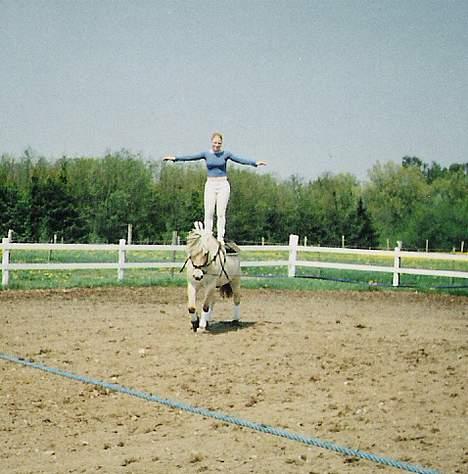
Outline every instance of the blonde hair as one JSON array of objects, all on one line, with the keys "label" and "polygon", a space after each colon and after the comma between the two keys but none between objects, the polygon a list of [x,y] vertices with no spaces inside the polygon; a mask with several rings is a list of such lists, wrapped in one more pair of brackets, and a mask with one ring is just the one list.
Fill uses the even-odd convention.
[{"label": "blonde hair", "polygon": [[222,133],[220,132],[213,132],[211,138],[212,141],[215,137],[219,137],[223,143],[224,140],[224,137]]}]

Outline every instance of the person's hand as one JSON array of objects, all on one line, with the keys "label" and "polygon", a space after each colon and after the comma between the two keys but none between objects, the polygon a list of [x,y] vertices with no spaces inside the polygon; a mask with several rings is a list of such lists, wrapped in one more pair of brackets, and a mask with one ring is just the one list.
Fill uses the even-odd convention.
[{"label": "person's hand", "polygon": [[175,161],[175,156],[165,156],[161,159],[164,161]]},{"label": "person's hand", "polygon": [[261,161],[257,161],[256,164],[258,166],[266,166],[267,164],[267,162],[263,160],[259,160]]}]

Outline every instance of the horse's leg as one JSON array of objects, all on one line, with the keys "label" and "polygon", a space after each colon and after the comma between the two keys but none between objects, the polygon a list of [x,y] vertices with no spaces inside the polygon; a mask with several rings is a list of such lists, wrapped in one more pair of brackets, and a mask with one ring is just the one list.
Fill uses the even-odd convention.
[{"label": "horse's leg", "polygon": [[199,319],[196,313],[196,288],[189,282],[187,287],[188,299],[188,311],[191,318],[191,322],[193,331],[197,331],[199,324]]},{"label": "horse's leg", "polygon": [[233,292],[233,300],[234,304],[233,315],[233,322],[238,323],[240,320],[240,302],[241,298],[240,289],[240,278],[237,278],[237,277],[232,279],[231,285]]},{"label": "horse's leg", "polygon": [[208,313],[209,317],[208,317],[207,321],[212,321],[214,318],[214,306],[215,304],[213,300],[210,304],[209,308],[209,312]]},{"label": "horse's leg", "polygon": [[204,331],[208,327],[208,323],[211,318],[211,307],[213,302],[214,296],[215,287],[216,283],[214,282],[208,286],[206,290],[199,326],[199,331]]},{"label": "horse's leg", "polygon": [[208,323],[214,320],[214,308],[215,292],[213,292],[213,296],[209,301],[208,300],[206,305],[203,309],[205,312],[205,318],[207,322]]},{"label": "horse's leg", "polygon": [[216,290],[215,286],[212,290],[207,293],[203,307],[203,311],[205,312],[205,318],[207,322],[209,322],[213,320],[214,308],[214,306],[216,298]]}]

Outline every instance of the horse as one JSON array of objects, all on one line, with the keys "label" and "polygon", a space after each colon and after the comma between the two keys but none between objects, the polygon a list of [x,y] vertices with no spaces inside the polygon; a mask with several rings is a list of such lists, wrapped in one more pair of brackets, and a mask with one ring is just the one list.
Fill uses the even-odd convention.
[{"label": "horse", "polygon": [[[240,249],[235,243],[228,243],[223,245],[208,231],[204,230],[201,223],[195,223],[195,228],[190,231],[187,238],[187,250],[188,256],[184,266],[186,266],[188,302],[188,311],[191,318],[193,332],[203,332],[209,327],[209,323],[213,317],[213,310],[218,288],[221,297],[233,297],[234,306],[232,324],[239,324],[240,320]],[[197,312],[197,296],[202,292],[204,293],[202,306],[201,317]]]}]

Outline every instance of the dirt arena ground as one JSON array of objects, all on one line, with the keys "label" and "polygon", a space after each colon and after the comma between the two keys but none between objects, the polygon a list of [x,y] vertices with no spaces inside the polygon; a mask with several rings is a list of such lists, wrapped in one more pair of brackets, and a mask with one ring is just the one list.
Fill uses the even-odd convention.
[{"label": "dirt arena ground", "polygon": [[[468,298],[396,292],[293,292],[244,289],[242,307],[243,324],[237,329],[221,321],[230,319],[231,301],[220,301],[216,307],[216,321],[210,334],[200,335],[192,333],[185,307],[184,288],[154,288],[0,292],[0,351],[88,377],[103,380],[178,401],[379,455],[449,473],[468,473]],[[320,473],[366,473],[403,471],[365,460],[361,460],[154,403],[9,362],[0,359],[0,473]]]}]

